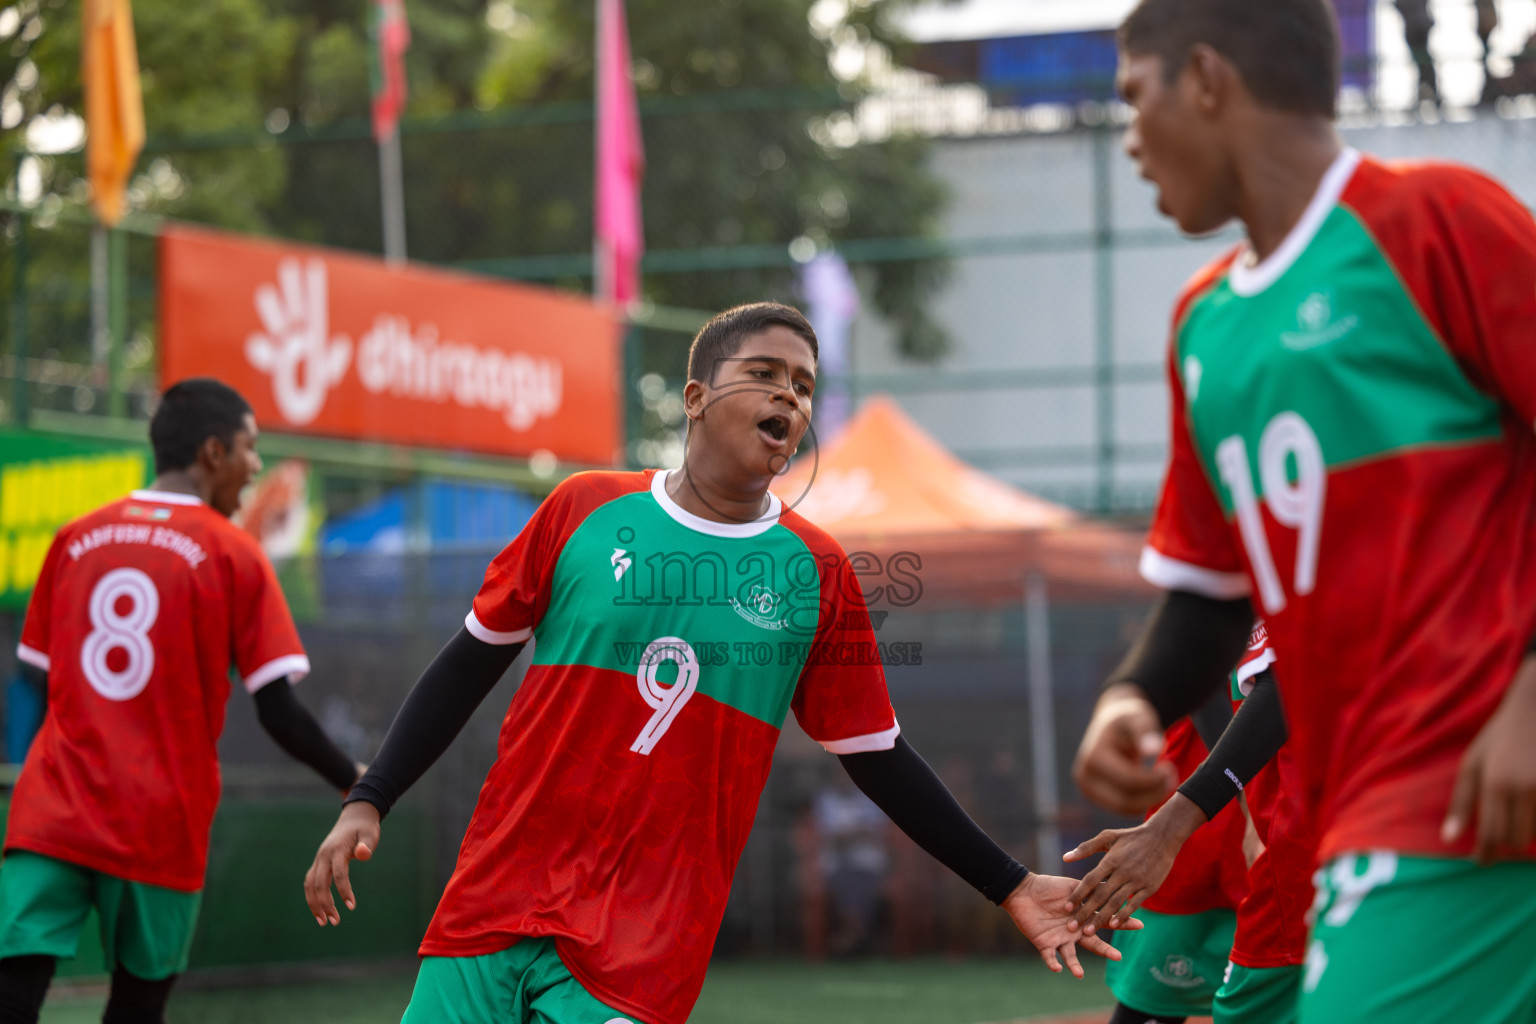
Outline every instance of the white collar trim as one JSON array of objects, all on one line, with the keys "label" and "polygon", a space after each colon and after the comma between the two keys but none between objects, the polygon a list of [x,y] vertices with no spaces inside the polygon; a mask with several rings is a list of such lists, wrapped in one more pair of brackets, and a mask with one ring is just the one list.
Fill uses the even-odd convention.
[{"label": "white collar trim", "polygon": [[684,509],[675,502],[666,491],[666,482],[670,475],[679,470],[656,471],[651,484],[651,493],[664,512],[681,525],[698,532],[717,537],[742,539],[759,536],[777,524],[782,508],[781,500],[769,491],[769,512],[762,518],[751,522],[735,523],[717,522],[700,517]]},{"label": "white collar trim", "polygon": [[205,504],[202,500],[192,495],[169,492],[142,489],[131,491],[130,497],[137,500],[176,505],[199,506]]},{"label": "white collar trim", "polygon": [[1268,289],[1289,269],[1307,248],[1338,201],[1360,162],[1362,156],[1358,150],[1346,147],[1325,174],[1318,188],[1301,218],[1274,252],[1257,266],[1250,266],[1248,260],[1252,253],[1251,245],[1246,244],[1230,268],[1229,281],[1232,291],[1240,297],[1253,297]]}]

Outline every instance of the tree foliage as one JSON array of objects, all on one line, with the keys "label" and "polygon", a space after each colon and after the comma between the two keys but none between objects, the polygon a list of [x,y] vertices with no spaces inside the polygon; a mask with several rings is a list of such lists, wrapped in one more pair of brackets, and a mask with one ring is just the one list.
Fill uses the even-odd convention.
[{"label": "tree foliage", "polygon": [[[946,194],[926,166],[926,146],[915,138],[851,144],[826,130],[832,119],[846,120],[868,85],[843,65],[873,42],[901,56],[885,17],[899,0],[740,0],[738,0],[627,0],[635,76],[641,98],[647,163],[643,202],[650,251],[708,249],[713,257],[646,270],[645,295],[660,304],[712,309],[763,297],[793,298],[794,266],[736,266],[719,248],[786,245],[802,235],[823,248],[844,239],[924,236],[935,232]],[[367,0],[133,0],[150,143],[131,191],[134,208],[229,227],[372,251],[381,248],[376,150],[366,131],[370,67]],[[413,40],[406,60],[410,92],[404,148],[410,252],[418,260],[485,265],[518,257],[577,256],[591,248],[593,3],[562,0],[407,0]],[[78,0],[22,0],[0,13],[0,133],[14,151],[35,119],[81,110]],[[943,280],[946,264],[932,260],[870,264],[860,275],[911,357],[936,358],[946,349],[945,335],[926,313],[926,299]],[[79,157],[56,157],[42,163],[43,189],[77,204],[85,200]],[[570,287],[586,287],[579,260],[549,261],[545,277]]]}]

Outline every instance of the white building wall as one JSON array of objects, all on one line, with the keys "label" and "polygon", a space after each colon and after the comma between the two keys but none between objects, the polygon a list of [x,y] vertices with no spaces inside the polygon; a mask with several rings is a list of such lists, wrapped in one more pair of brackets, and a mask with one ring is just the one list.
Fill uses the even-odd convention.
[{"label": "white building wall", "polygon": [[[853,333],[854,370],[862,385],[883,385],[942,443],[995,474],[1038,493],[1090,508],[1099,500],[1099,392],[1092,379],[1099,348],[1098,256],[1091,243],[1095,215],[1094,134],[1084,131],[1053,135],[945,140],[936,143],[934,167],[953,192],[943,231],[963,252],[979,240],[1004,251],[958,256],[951,281],[931,307],[953,338],[953,352],[937,366],[913,363],[896,354],[892,333],[867,312]],[[1111,150],[1110,227],[1123,242],[1110,253],[1112,358],[1118,382],[1110,389],[1115,457],[1108,467],[1109,500],[1115,508],[1149,507],[1160,479],[1167,438],[1167,403],[1160,375],[1172,305],[1185,279],[1239,238],[1233,228],[1213,240],[1182,239],[1155,210],[1153,189],[1138,178],[1115,138]],[[1453,159],[1479,167],[1502,181],[1529,205],[1536,206],[1536,120],[1487,117],[1469,122],[1346,130],[1349,143],[1381,157]],[[1049,388],[1019,388],[1017,376],[1028,371],[1078,373],[1076,381]],[[933,390],[953,378],[979,376],[998,384],[982,389]]]}]

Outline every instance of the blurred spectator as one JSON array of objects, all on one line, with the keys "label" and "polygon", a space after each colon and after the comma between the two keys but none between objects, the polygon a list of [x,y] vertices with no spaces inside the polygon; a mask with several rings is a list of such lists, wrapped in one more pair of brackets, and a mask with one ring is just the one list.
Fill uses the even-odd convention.
[{"label": "blurred spectator", "polygon": [[41,725],[46,707],[46,689],[40,674],[30,666],[19,663],[17,673],[12,677],[5,691],[4,738],[5,761],[16,764],[22,763],[34,737]]},{"label": "blurred spectator", "polygon": [[[1429,0],[1394,0],[1394,5],[1403,18],[1405,39],[1418,71],[1418,98],[1421,103],[1427,101],[1439,106],[1440,98],[1435,65],[1429,51],[1429,37],[1434,25],[1434,19],[1429,7]],[[1479,0],[1480,20],[1482,7],[1485,0]]]},{"label": "blurred spectator", "polygon": [[885,841],[886,816],[844,776],[817,793],[812,810],[818,839],[819,864],[831,918],[828,948],[836,957],[869,954],[878,924],[882,888],[890,861]]}]

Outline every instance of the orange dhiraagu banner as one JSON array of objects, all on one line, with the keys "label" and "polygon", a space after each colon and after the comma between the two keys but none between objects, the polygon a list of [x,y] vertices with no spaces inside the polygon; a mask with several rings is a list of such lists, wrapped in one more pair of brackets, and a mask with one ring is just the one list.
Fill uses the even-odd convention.
[{"label": "orange dhiraagu banner", "polygon": [[162,234],[160,254],[161,379],[164,386],[194,375],[216,377],[240,391],[251,402],[261,429],[519,456],[547,449],[564,462],[613,466],[620,456],[620,324],[588,300],[554,291],[415,266],[391,269],[375,258],[178,226]]}]

